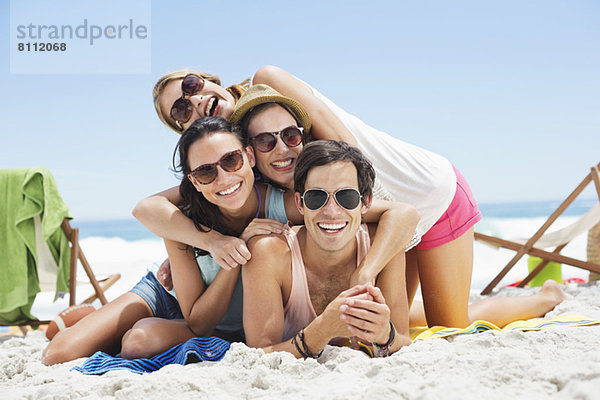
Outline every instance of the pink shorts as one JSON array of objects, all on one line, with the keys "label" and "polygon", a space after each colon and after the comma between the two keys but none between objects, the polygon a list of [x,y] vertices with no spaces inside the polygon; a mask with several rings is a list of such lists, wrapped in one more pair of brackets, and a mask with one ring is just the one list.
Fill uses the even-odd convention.
[{"label": "pink shorts", "polygon": [[456,193],[449,207],[438,220],[422,237],[421,241],[416,247],[421,250],[429,249],[437,247],[449,242],[461,236],[483,217],[478,208],[477,203],[472,193],[470,188],[462,174],[454,167],[454,169],[457,179]]}]

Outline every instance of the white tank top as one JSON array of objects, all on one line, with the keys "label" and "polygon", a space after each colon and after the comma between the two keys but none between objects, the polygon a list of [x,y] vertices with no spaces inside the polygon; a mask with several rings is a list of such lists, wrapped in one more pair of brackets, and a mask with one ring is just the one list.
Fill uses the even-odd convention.
[{"label": "white tank top", "polygon": [[456,188],[456,176],[452,165],[446,158],[421,148],[404,142],[372,127],[342,109],[316,90],[307,84],[318,98],[338,117],[357,140],[359,148],[373,164],[377,176],[374,189],[374,197],[381,199],[407,203],[416,207],[421,214],[421,218],[417,226],[415,237],[408,247],[412,247],[418,243],[423,235],[428,231],[448,208],[455,194]]}]

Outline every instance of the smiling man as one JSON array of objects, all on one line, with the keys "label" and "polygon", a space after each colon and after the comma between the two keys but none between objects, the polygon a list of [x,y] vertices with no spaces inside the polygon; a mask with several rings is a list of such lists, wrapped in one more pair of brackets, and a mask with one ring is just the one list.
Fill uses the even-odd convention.
[{"label": "smiling man", "polygon": [[[248,346],[263,347],[267,351],[288,351],[299,357],[318,357],[327,343],[340,343],[339,338],[355,338],[354,343],[373,356],[387,356],[410,342],[408,334],[408,304],[405,281],[405,263],[403,247],[378,275],[375,286],[361,285],[350,287],[351,277],[370,246],[376,225],[361,225],[361,217],[370,206],[375,173],[371,164],[360,151],[343,142],[331,141],[316,141],[306,146],[298,158],[294,175],[295,201],[306,225],[289,228],[284,234],[254,237],[248,243],[253,258],[243,267],[244,297],[244,327]],[[419,218],[415,209],[407,219],[398,223],[399,228],[408,224],[414,230]]]}]

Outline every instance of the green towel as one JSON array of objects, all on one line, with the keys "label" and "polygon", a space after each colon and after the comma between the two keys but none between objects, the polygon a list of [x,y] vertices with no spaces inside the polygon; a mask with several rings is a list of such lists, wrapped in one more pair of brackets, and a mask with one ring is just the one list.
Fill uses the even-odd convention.
[{"label": "green towel", "polygon": [[42,222],[43,241],[47,241],[50,250],[58,266],[56,288],[57,292],[68,292],[68,286],[70,266],[70,250],[68,240],[61,228],[62,220],[68,216],[68,208],[59,195],[54,179],[48,170],[41,167],[26,169],[8,169],[0,170],[0,222],[0,294],[0,323],[12,323],[35,319],[31,314],[31,308],[36,295],[40,290],[37,272],[37,256],[34,223],[34,216],[39,215]]}]

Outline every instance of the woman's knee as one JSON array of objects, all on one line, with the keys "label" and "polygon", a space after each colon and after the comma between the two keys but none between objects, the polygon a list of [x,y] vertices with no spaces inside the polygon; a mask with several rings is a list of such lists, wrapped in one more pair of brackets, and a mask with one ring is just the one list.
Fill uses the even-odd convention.
[{"label": "woman's knee", "polygon": [[49,366],[52,365],[67,362],[83,356],[77,354],[77,346],[73,344],[72,340],[69,340],[68,329],[63,331],[59,331],[42,352],[42,363]]},{"label": "woman's knee", "polygon": [[148,350],[149,346],[148,342],[151,338],[147,331],[137,323],[130,329],[126,332],[122,339],[121,346],[121,357],[128,359],[140,358],[144,358],[148,356]]}]

